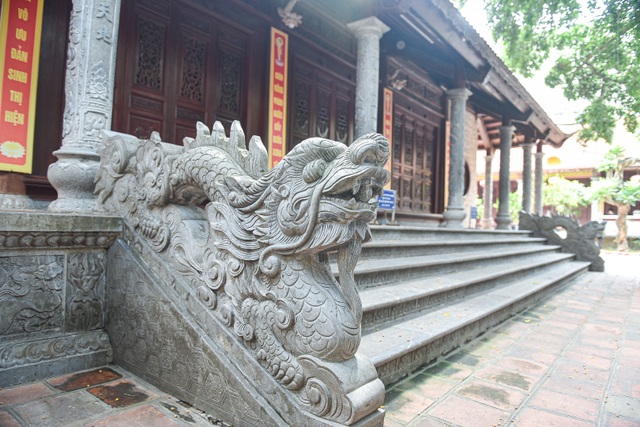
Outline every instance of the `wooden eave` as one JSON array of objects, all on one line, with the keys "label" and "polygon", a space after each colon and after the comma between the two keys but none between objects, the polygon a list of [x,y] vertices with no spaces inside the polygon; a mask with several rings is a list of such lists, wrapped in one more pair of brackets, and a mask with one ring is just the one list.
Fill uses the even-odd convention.
[{"label": "wooden eave", "polygon": [[[519,143],[527,135],[546,144],[558,147],[570,136],[560,130],[506,66],[452,4],[449,0],[422,0],[418,1],[404,0],[379,0],[381,17],[391,28],[404,36],[410,36],[419,47],[413,47],[418,56],[412,55],[412,60],[426,69],[437,74],[434,78],[445,87],[458,87],[456,79],[450,71],[453,64],[463,63],[463,70],[456,70],[458,74],[462,73],[466,78],[466,84],[473,93],[469,101],[479,111],[485,111],[484,117],[489,117],[493,120],[507,118],[516,126],[517,134],[513,143]],[[442,57],[449,57],[448,66],[443,65]],[[441,59],[433,61],[434,54]]]}]

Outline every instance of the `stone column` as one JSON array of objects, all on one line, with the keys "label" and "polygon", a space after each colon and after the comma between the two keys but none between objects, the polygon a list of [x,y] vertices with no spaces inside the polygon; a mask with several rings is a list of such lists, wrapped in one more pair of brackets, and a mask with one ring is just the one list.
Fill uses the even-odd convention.
[{"label": "stone column", "polygon": [[492,167],[493,156],[491,151],[487,149],[487,154],[485,157],[485,176],[483,194],[483,216],[481,223],[483,229],[492,229],[494,224],[492,213],[493,190]]},{"label": "stone column", "polygon": [[111,128],[116,49],[121,0],[73,0],[69,31],[69,41],[67,65],[65,81],[65,107],[63,121],[62,147],[53,153],[59,159],[48,169],[48,179],[58,193],[58,198],[50,204],[49,211],[92,211],[95,205],[94,186],[93,182],[99,163],[97,149],[101,141],[101,130]]},{"label": "stone column", "polygon": [[[601,221],[602,217],[600,209],[600,204],[602,203],[598,200],[594,200],[591,204],[590,209],[590,220],[593,221]],[[590,185],[593,186],[600,178],[600,177],[596,175],[597,176],[592,176],[590,180]]]},{"label": "stone column", "polygon": [[542,144],[540,141],[537,146],[537,151],[535,155],[535,189],[534,212],[535,214],[542,215],[543,213],[543,161],[544,154],[542,151]]},{"label": "stone column", "polygon": [[528,213],[531,213],[532,179],[532,149],[533,145],[528,136],[523,146],[523,187],[522,210]]},{"label": "stone column", "polygon": [[463,204],[464,180],[464,159],[466,116],[466,104],[468,97],[473,93],[466,88],[448,89],[447,94],[451,100],[451,122],[450,143],[448,197],[448,203],[446,210],[443,214],[445,220],[444,227],[449,228],[463,228],[463,221],[466,215]]},{"label": "stone column", "polygon": [[373,16],[347,24],[349,28],[355,36],[358,44],[357,55],[356,97],[355,114],[355,128],[356,138],[368,133],[377,132],[377,124],[379,81],[380,51],[379,40],[390,28],[376,17]]},{"label": "stone column", "polygon": [[500,127],[500,160],[499,205],[499,209],[496,220],[497,225],[497,229],[509,229],[512,221],[511,219],[509,206],[510,186],[510,152],[512,141],[514,127],[509,124]]}]

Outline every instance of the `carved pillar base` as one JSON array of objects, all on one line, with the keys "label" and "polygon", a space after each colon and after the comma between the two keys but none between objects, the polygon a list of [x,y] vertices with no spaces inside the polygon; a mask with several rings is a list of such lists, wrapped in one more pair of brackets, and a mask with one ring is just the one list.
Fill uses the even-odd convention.
[{"label": "carved pillar base", "polygon": [[444,227],[449,228],[455,228],[460,229],[464,228],[463,220],[465,219],[466,213],[463,207],[457,208],[452,207],[448,207],[446,211],[443,213],[443,217],[445,220]]},{"label": "carved pillar base", "polygon": [[58,199],[49,205],[49,211],[60,211],[93,212],[96,203],[93,194],[93,181],[98,169],[99,157],[96,152],[101,143],[101,131],[110,129],[113,110],[113,93],[118,32],[121,0],[74,0],[69,23],[69,37],[65,83],[65,107],[63,121],[62,146],[55,154],[59,161],[50,166],[48,173],[49,180],[58,193]]},{"label": "carved pillar base", "polygon": [[77,211],[86,212],[93,211],[96,205],[96,199],[93,193],[95,176],[99,167],[99,155],[89,148],[72,148],[62,147],[61,149],[53,153],[59,160],[49,166],[47,177],[58,193],[58,198],[49,205],[48,210],[53,211]]},{"label": "carved pillar base", "polygon": [[492,229],[495,227],[495,223],[493,219],[494,218],[483,218],[481,221],[481,228],[484,229]]},{"label": "carved pillar base", "polygon": [[496,218],[497,229],[500,230],[507,230],[509,229],[512,222],[512,217],[508,214],[498,213],[497,217]]}]

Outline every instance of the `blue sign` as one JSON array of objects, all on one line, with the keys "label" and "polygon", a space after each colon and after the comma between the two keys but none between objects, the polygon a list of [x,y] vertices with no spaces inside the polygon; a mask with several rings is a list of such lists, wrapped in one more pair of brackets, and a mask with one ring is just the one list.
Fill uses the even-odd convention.
[{"label": "blue sign", "polygon": [[478,209],[476,206],[472,206],[470,210],[470,219],[477,219],[478,215]]},{"label": "blue sign", "polygon": [[394,190],[384,189],[383,191],[383,195],[378,197],[378,209],[389,210],[395,210],[396,193]]}]

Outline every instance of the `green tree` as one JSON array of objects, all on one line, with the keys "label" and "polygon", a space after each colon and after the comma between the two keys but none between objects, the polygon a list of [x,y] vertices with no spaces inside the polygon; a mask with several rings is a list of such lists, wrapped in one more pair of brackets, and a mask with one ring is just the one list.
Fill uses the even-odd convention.
[{"label": "green tree", "polygon": [[[583,142],[601,139],[612,142],[614,127],[618,120],[623,120],[628,131],[635,132],[638,125],[638,114],[640,107],[640,0],[484,0],[490,26],[495,40],[504,45],[504,59],[507,66],[530,78],[548,58],[555,62],[545,81],[548,86],[562,88],[567,99],[572,100],[584,99],[590,103],[576,119],[582,126],[579,136]],[[458,0],[458,4],[464,4],[466,0]]]},{"label": "green tree", "polygon": [[577,215],[582,207],[587,205],[586,187],[578,181],[568,180],[559,176],[554,176],[549,178],[543,187],[543,205],[552,207],[555,214],[568,215]]},{"label": "green tree", "polygon": [[631,207],[640,201],[640,182],[625,181],[623,178],[623,170],[635,164],[640,164],[640,158],[625,157],[624,152],[624,148],[620,146],[613,146],[602,160],[598,170],[605,173],[605,177],[591,183],[589,199],[591,200],[604,201],[617,207],[617,216],[616,223],[618,230],[616,241],[617,247],[619,251],[624,251],[628,250],[627,232],[627,217]]}]

